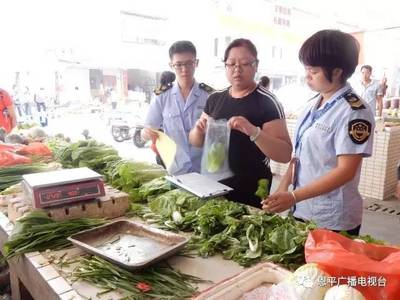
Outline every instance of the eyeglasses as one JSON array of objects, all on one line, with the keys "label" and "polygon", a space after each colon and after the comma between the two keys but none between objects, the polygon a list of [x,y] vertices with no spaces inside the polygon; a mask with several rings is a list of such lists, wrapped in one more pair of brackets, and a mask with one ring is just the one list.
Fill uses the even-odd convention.
[{"label": "eyeglasses", "polygon": [[230,71],[234,71],[236,68],[241,69],[241,70],[250,68],[256,66],[258,60],[256,60],[251,62],[239,64],[231,63],[225,63],[225,68]]},{"label": "eyeglasses", "polygon": [[179,70],[183,69],[184,67],[188,68],[192,68],[196,65],[197,61],[197,60],[193,61],[188,61],[183,63],[179,62],[174,64],[172,64],[172,66],[174,69]]}]

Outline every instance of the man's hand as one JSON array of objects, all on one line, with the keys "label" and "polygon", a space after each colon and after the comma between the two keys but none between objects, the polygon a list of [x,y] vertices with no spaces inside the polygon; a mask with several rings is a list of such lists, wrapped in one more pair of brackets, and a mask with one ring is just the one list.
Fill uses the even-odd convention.
[{"label": "man's hand", "polygon": [[143,128],[141,132],[141,135],[142,139],[146,141],[151,140],[153,144],[155,144],[158,137],[158,133],[152,129],[150,128]]},{"label": "man's hand", "polygon": [[202,134],[204,135],[206,131],[207,127],[207,117],[203,116],[202,116],[196,121],[195,126],[195,128]]}]

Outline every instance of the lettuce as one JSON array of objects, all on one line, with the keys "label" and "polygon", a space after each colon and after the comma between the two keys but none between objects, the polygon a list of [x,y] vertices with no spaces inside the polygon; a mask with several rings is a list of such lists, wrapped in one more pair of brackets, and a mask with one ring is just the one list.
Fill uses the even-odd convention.
[{"label": "lettuce", "polygon": [[215,173],[219,171],[223,165],[225,161],[225,157],[226,157],[224,144],[220,142],[216,142],[212,144],[211,145],[209,151],[207,155],[207,171],[210,173]]}]

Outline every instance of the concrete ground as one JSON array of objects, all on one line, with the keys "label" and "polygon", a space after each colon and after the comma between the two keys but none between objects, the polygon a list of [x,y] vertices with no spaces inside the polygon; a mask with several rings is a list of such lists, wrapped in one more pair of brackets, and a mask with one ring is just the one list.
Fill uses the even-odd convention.
[{"label": "concrete ground", "polygon": [[[393,198],[384,201],[370,198],[365,198],[364,201],[363,217],[360,235],[370,235],[375,238],[384,241],[389,245],[395,245],[400,246],[400,201],[393,197]],[[273,182],[271,190],[273,192],[279,183],[280,177],[278,176],[274,176]]]}]

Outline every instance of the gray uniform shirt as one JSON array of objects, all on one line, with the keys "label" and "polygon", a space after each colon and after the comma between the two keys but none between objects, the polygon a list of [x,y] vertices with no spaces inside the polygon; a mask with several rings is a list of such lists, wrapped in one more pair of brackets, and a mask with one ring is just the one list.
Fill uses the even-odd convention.
[{"label": "gray uniform shirt", "polygon": [[144,125],[157,129],[162,128],[167,135],[177,144],[177,151],[173,165],[168,171],[174,175],[184,174],[190,172],[196,172],[200,173],[200,168],[202,149],[197,147],[192,146],[189,142],[188,137],[190,131],[194,126],[204,109],[205,104],[209,94],[204,90],[200,88],[198,83],[195,82],[189,95],[185,101],[181,93],[177,82],[174,82],[172,87],[163,93],[157,96],[150,104],[148,114]]},{"label": "gray uniform shirt", "polygon": [[[345,95],[354,92],[349,84],[347,85],[335,93],[320,109],[316,109],[320,99],[320,96],[312,100],[299,118],[296,128],[295,135],[296,156],[299,160],[296,173],[296,188],[304,186],[323,176],[336,167],[338,156],[348,154],[361,154],[365,157],[372,155],[374,118],[370,107],[362,100],[358,98],[351,98],[354,100],[346,100]],[[362,199],[358,189],[361,166],[352,180],[344,185],[328,193],[299,202],[293,216],[306,220],[314,220],[319,227],[335,230],[350,230],[361,224],[362,212]],[[321,115],[312,122],[314,116]]]}]

